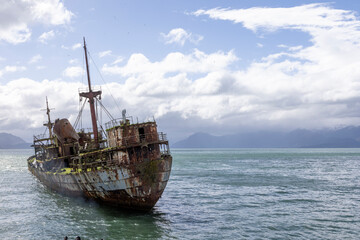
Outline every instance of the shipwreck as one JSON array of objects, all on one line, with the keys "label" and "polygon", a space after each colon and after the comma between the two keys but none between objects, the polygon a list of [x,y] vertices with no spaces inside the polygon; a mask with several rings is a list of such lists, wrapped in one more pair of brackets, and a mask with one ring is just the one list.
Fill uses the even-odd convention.
[{"label": "shipwreck", "polygon": [[140,210],[151,210],[163,193],[169,179],[172,163],[172,159],[166,134],[157,132],[157,124],[155,120],[151,120],[143,122],[134,121],[132,117],[126,116],[125,109],[119,119],[113,118],[103,126],[99,124],[97,116],[97,105],[103,106],[101,99],[102,90],[92,88],[90,78],[86,44],[84,38],[84,47],[88,89],[79,91],[79,96],[86,99],[78,114],[81,115],[86,102],[89,102],[92,128],[87,131],[83,129],[76,130],[67,119],[57,119],[52,123],[50,115],[51,110],[46,99],[47,122],[43,124],[47,130],[43,135],[34,136],[33,146],[35,151],[34,155],[28,158],[28,169],[35,176],[47,187],[60,193],[72,196],[81,196],[92,199],[98,202],[116,207]]}]

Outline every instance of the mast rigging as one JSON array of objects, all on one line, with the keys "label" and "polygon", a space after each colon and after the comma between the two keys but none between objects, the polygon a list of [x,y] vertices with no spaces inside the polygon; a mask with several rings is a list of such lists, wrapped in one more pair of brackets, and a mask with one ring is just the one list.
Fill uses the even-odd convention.
[{"label": "mast rigging", "polygon": [[93,132],[94,136],[95,147],[98,148],[99,146],[99,142],[98,129],[96,117],[94,102],[95,102],[94,99],[95,99],[102,94],[101,90],[99,91],[92,91],[91,84],[90,76],[89,71],[89,67],[87,55],[87,50],[86,46],[85,37],[83,38],[84,42],[84,46],[85,56],[87,75],[89,92],[82,92],[78,94],[82,97],[88,98],[89,100],[91,116]]}]

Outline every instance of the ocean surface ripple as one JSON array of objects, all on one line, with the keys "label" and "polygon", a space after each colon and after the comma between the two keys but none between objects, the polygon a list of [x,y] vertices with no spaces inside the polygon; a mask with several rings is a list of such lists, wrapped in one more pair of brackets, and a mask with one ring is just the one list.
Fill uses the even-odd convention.
[{"label": "ocean surface ripple", "polygon": [[71,240],[80,235],[82,239],[249,239],[358,239],[360,232],[360,149],[172,149],[174,160],[170,181],[164,193],[154,209],[148,213],[135,213],[109,208],[88,200],[63,196],[49,190],[41,185],[27,169],[26,160],[32,154],[32,150],[0,150],[0,235],[2,239],[62,239],[67,235]]}]

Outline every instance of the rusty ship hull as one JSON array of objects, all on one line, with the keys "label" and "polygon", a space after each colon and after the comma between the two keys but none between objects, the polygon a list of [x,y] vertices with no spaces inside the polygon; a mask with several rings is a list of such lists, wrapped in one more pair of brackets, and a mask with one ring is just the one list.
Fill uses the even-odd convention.
[{"label": "rusty ship hull", "polygon": [[[93,142],[91,138],[92,133],[82,134],[84,141],[71,139],[76,133],[68,121],[57,121],[54,126],[55,130],[58,123],[65,123],[66,129],[53,137],[56,141],[50,141],[51,139],[34,136],[34,146],[36,154],[28,159],[28,167],[31,173],[35,176],[46,186],[58,192],[72,196],[83,196],[99,202],[118,207],[142,210],[148,210],[152,208],[161,196],[169,180],[172,163],[172,159],[165,134],[157,132],[156,121],[131,124],[130,120],[113,120],[106,124],[107,128],[106,133],[108,138],[101,141],[101,145],[96,149],[92,147]],[[67,143],[56,139],[65,138],[67,135]],[[50,144],[42,144],[47,140]]]},{"label": "rusty ship hull", "polygon": [[31,173],[35,176],[45,185],[49,188],[57,192],[70,196],[83,197],[88,198],[107,205],[123,208],[142,210],[150,210],[156,203],[161,196],[166,186],[170,176],[172,161],[171,157],[166,156],[163,158],[144,162],[140,164],[129,166],[117,166],[99,167],[95,170],[91,169],[84,171],[74,171],[68,168],[62,168],[60,172],[56,173],[45,171],[41,168],[41,162],[37,161],[35,157],[28,158],[28,167]]},{"label": "rusty ship hull", "polygon": [[[140,210],[148,210],[152,208],[161,196],[169,180],[172,162],[168,141],[165,134],[157,131],[157,125],[155,119],[144,122],[134,122],[133,118],[126,115],[126,110],[122,110],[122,117],[115,119],[103,105],[101,101],[102,90],[92,88],[90,78],[86,44],[84,38],[84,46],[88,83],[88,88],[84,90],[79,90],[80,102],[85,98],[73,127],[67,118],[56,119],[53,123],[50,118],[50,109],[46,97],[46,106],[47,120],[44,124],[47,128],[48,134],[34,136],[33,146],[36,154],[28,159],[28,167],[31,173],[35,176],[46,186],[58,192],[74,196],[83,196],[109,205]],[[92,129],[88,130],[77,126],[82,117],[83,107],[89,102],[91,117]],[[102,107],[104,111],[111,120],[103,126],[98,118],[98,106]]]}]

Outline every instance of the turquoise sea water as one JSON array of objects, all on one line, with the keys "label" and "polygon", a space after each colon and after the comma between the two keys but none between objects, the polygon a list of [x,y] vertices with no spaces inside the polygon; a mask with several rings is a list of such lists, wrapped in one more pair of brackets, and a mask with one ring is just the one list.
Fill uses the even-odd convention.
[{"label": "turquoise sea water", "polygon": [[46,189],[27,171],[26,158],[32,154],[32,150],[0,150],[0,238],[5,239],[63,239],[65,235],[72,239],[79,235],[82,239],[240,239],[358,239],[360,235],[360,149],[180,149],[172,149],[174,160],[171,178],[163,195],[152,212],[146,213],[131,213],[100,206],[94,202],[62,196]]}]

